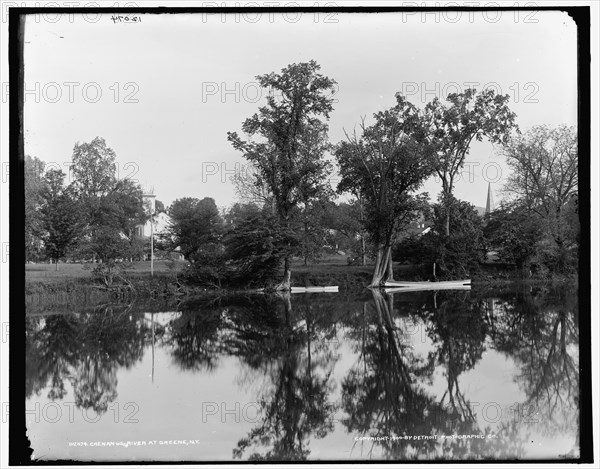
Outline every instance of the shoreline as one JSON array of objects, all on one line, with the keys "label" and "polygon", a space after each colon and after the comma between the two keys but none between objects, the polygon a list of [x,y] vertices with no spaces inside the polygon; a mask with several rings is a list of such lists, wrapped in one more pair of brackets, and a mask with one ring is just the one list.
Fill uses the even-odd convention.
[{"label": "shoreline", "polygon": [[[25,277],[25,311],[44,309],[69,305],[76,307],[102,304],[141,301],[159,302],[180,301],[201,296],[258,294],[258,287],[248,288],[225,287],[221,288],[212,288],[186,284],[170,272],[156,272],[152,278],[145,274],[136,273],[129,278],[132,287],[122,284],[107,288],[91,277],[72,277],[33,279]],[[371,277],[370,266],[357,268],[345,266],[317,266],[292,271],[292,286],[314,286],[337,285],[341,294],[356,294],[367,290]],[[546,285],[564,283],[577,283],[577,277],[529,278],[519,278],[514,271],[503,271],[499,273],[495,265],[493,269],[484,269],[472,278],[472,289],[498,288],[515,284],[530,285]],[[413,266],[399,266],[397,276],[408,281],[417,280]],[[276,294],[276,292],[265,291],[261,294]]]}]

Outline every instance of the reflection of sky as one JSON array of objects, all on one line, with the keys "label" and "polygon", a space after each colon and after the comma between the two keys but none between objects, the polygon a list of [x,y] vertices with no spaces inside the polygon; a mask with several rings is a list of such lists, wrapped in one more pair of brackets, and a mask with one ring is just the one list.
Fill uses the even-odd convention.
[{"label": "reflection of sky", "polygon": [[[155,347],[154,356],[154,382],[152,382],[152,352],[148,345],[141,361],[128,370],[121,368],[117,370],[118,396],[96,423],[85,422],[80,409],[75,409],[73,422],[69,422],[69,405],[74,399],[72,386],[65,381],[67,393],[63,400],[49,405],[46,390],[28,400],[26,406],[28,410],[34,410],[39,402],[42,417],[45,411],[52,419],[58,406],[63,413],[56,423],[44,422],[35,423],[33,414],[28,416],[29,433],[36,456],[49,459],[58,458],[87,460],[230,460],[239,440],[245,437],[258,423],[256,402],[262,395],[270,396],[270,372],[276,362],[257,370],[250,368],[238,358],[222,356],[217,360],[218,367],[210,371],[183,371],[173,362],[169,350]],[[515,417],[509,409],[517,403],[525,402],[526,396],[513,379],[518,369],[512,359],[488,347],[475,367],[459,376],[459,386],[467,401],[471,402],[480,429],[488,425],[497,429],[497,408],[501,409],[503,423]],[[365,442],[362,447],[360,442],[353,448],[355,434],[348,434],[341,423],[336,422],[335,430],[322,439],[310,438],[308,445],[313,459],[366,458],[372,442]],[[538,425],[522,425],[520,429],[522,441],[526,441],[525,431],[529,432],[530,444],[525,445],[526,457],[556,457],[569,451],[575,442],[574,434],[541,437],[542,422]],[[342,381],[358,360],[354,345],[346,339],[344,327],[337,327],[337,336],[328,342],[330,350],[334,349],[337,360],[333,365],[332,380],[334,384],[329,400],[329,404],[340,403]],[[69,441],[122,441],[181,440],[199,440],[199,444],[185,446],[177,445],[136,446],[109,448],[75,448],[67,446]],[[432,346],[421,323],[408,329],[404,323],[405,339],[416,356],[426,357]],[[447,388],[444,368],[437,366],[431,385],[421,383],[424,389],[439,401]],[[176,313],[154,314],[157,324],[166,324]],[[312,355],[313,364],[320,358],[316,348],[322,344],[314,343]],[[338,421],[345,417],[340,410],[333,418]],[[313,372],[322,376],[323,369],[318,368]],[[487,408],[487,422],[483,415],[483,407]],[[95,419],[94,411],[89,411],[89,419]],[[138,423],[126,423],[128,417]],[[373,456],[381,454],[375,449]]]}]

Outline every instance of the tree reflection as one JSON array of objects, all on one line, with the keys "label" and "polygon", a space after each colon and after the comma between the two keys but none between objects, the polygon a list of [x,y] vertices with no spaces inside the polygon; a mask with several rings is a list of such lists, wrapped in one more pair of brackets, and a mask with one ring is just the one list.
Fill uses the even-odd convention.
[{"label": "tree reflection", "polygon": [[119,307],[106,306],[88,313],[52,315],[45,317],[27,317],[27,335],[26,398],[34,394],[38,395],[49,385],[48,398],[53,400],[66,398],[65,382],[68,381],[72,386],[75,404],[80,408],[93,410],[98,414],[103,414],[117,397],[117,384],[116,371],[122,367],[129,368],[142,358],[144,342],[148,331],[142,316],[137,316],[135,321],[129,313],[132,306],[127,305]]},{"label": "tree reflection", "polygon": [[330,308],[333,303],[326,304],[303,297],[294,299],[294,308],[289,294],[274,295],[232,296],[224,298],[200,299],[182,304],[182,315],[169,323],[164,343],[170,347],[176,363],[184,369],[213,370],[220,358],[226,356],[237,357],[242,365],[267,381],[264,391],[255,399],[260,408],[260,422],[246,437],[241,439],[233,452],[235,458],[246,457],[251,460],[305,460],[310,453],[309,442],[311,438],[322,438],[333,429],[333,415],[337,407],[329,402],[334,385],[332,374],[338,355],[339,343],[331,340],[335,335],[336,319]]},{"label": "tree reflection", "polygon": [[[432,343],[433,350],[423,359],[415,353],[395,313],[393,296],[373,291],[373,302],[364,304],[364,324],[361,331],[355,330],[354,337],[360,358],[342,382],[342,404],[347,417],[343,422],[348,431],[362,436],[388,438],[380,440],[367,440],[367,449],[363,439],[354,443],[353,452],[360,448],[360,456],[390,459],[455,459],[512,458],[523,454],[522,441],[515,437],[519,429],[510,423],[500,426],[496,439],[442,439],[441,435],[486,435],[492,432],[491,427],[480,428],[471,406],[459,386],[459,375],[475,366],[484,349],[487,327],[481,314],[479,301],[472,302],[463,292],[445,292],[436,296],[420,297],[400,304],[406,309],[399,314],[417,322],[421,320]],[[430,383],[436,366],[444,366],[448,386],[441,398],[426,390],[425,385]],[[404,436],[436,436],[429,439],[392,439]],[[382,454],[374,453],[377,447]]]},{"label": "tree reflection", "polygon": [[510,355],[521,370],[515,378],[528,397],[522,407],[520,418],[525,424],[536,425],[542,433],[549,436],[572,433],[575,427],[577,436],[576,447],[579,441],[579,353],[578,305],[576,293],[567,287],[551,289],[529,287],[521,289],[516,295],[507,295],[498,299],[495,314],[496,348]]},{"label": "tree reflection", "polygon": [[209,298],[207,299],[196,299],[181,304],[181,314],[170,320],[167,326],[168,333],[164,338],[163,344],[169,348],[176,364],[184,370],[202,370],[211,371],[215,369],[217,365],[218,356],[226,350],[222,343],[221,332],[225,327],[223,308],[218,298]]},{"label": "tree reflection", "polygon": [[[494,439],[444,439],[356,441],[349,456],[391,459],[509,459],[526,457],[525,445],[530,443],[529,433],[551,437],[577,435],[571,456],[577,457],[579,401],[578,308],[576,293],[567,288],[527,287],[519,289],[386,294],[376,290],[367,297],[346,299],[339,295],[262,295],[196,299],[185,302],[163,327],[132,311],[131,305],[107,306],[85,313],[27,317],[27,354],[26,381],[27,397],[45,392],[50,399],[64,399],[71,387],[77,406],[102,414],[117,397],[117,370],[137,363],[154,336],[157,345],[168,350],[174,362],[182,371],[214,372],[228,356],[246,380],[265,380],[253,400],[261,407],[256,424],[233,448],[233,458],[256,460],[305,460],[311,456],[311,442],[333,433],[335,412],[342,414],[339,426],[352,435],[379,437],[496,433]],[[514,410],[517,418],[504,418],[492,428],[477,415],[464,384],[465,375],[473,377],[486,349],[507,355],[515,369],[513,378],[525,396]],[[338,383],[334,378],[334,368],[340,362],[341,344],[349,348],[355,360]],[[407,325],[419,326],[419,344]]]},{"label": "tree reflection", "polygon": [[444,366],[448,385],[439,403],[443,406],[447,399],[454,418],[463,421],[475,421],[472,407],[467,401],[459,386],[459,376],[463,373],[472,369],[481,358],[485,348],[484,343],[486,338],[487,328],[480,302],[471,300],[468,292],[442,291],[434,293],[434,304],[427,306],[420,312],[427,324],[427,334],[432,341],[434,349],[429,355],[430,363]]},{"label": "tree reflection", "polygon": [[[335,323],[317,303],[299,301],[293,309],[289,293],[276,298],[265,298],[264,308],[247,309],[239,315],[234,327],[237,353],[253,368],[262,368],[266,365],[271,386],[257,399],[261,409],[261,421],[245,438],[241,439],[233,453],[235,458],[242,458],[246,451],[252,451],[248,460],[305,460],[310,453],[309,444],[310,438],[322,438],[333,430],[333,414],[336,409],[329,402],[329,396],[333,389],[334,383],[331,376],[338,357],[335,344],[329,340]],[[269,338],[266,350],[262,339],[265,335]],[[266,311],[270,321],[261,321]]]}]

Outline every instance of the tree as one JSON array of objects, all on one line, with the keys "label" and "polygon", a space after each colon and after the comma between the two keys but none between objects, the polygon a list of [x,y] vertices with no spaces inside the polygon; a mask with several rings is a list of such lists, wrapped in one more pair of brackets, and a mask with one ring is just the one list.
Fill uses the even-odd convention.
[{"label": "tree", "polygon": [[94,277],[101,280],[107,287],[111,287],[116,277],[133,290],[133,286],[126,277],[124,271],[129,264],[121,262],[124,259],[130,258],[137,254],[136,250],[136,246],[131,244],[130,240],[121,232],[109,226],[101,226],[96,229],[84,245],[84,250],[82,252],[92,253],[101,261],[93,270]]},{"label": "tree", "polygon": [[239,200],[261,206],[266,204],[270,205],[273,214],[276,213],[273,196],[264,180],[260,178],[260,174],[257,168],[251,164],[247,164],[242,167],[240,171],[236,171],[231,179],[235,187],[236,196]]},{"label": "tree", "polygon": [[426,136],[421,114],[418,109],[398,93],[396,97],[397,104],[391,109],[374,114],[375,123],[367,128],[363,118],[361,126],[362,135],[357,137],[356,132],[351,136],[346,134],[347,140],[339,143],[335,152],[341,175],[338,192],[348,191],[363,196],[366,208],[365,226],[376,249],[377,254],[371,286],[376,287],[393,278],[391,249],[394,238],[403,227],[415,218],[424,201],[424,197],[415,197],[413,194],[432,173],[431,154],[425,140]]},{"label": "tree", "polygon": [[90,143],[76,143],[74,147],[72,160],[73,162],[72,169],[75,187],[79,195],[83,200],[88,201],[96,200],[102,196],[108,194],[113,187],[116,181],[116,155],[114,151],[106,145],[105,139],[96,136]]},{"label": "tree", "polygon": [[[139,242],[135,239],[134,232],[135,225],[145,223],[148,217],[143,202],[143,193],[139,185],[130,179],[118,179],[116,171],[116,154],[101,137],[96,137],[91,143],[78,143],[74,146],[72,171],[74,178],[72,189],[81,203],[86,220],[86,224],[81,252],[105,260],[107,254],[102,245],[102,240],[107,241],[113,248],[120,246],[119,253],[111,251],[111,259],[130,257],[134,251],[139,251]],[[127,241],[127,246],[121,241]],[[108,238],[108,232],[112,232]]]},{"label": "tree", "polygon": [[[395,248],[396,257],[400,260],[406,260],[415,264],[425,264],[427,267],[425,271],[428,276],[431,271],[430,266],[436,263],[435,278],[440,279],[452,278],[469,276],[471,272],[479,267],[479,263],[483,260],[484,242],[481,218],[472,204],[451,197],[448,210],[448,201],[444,202],[443,195],[439,195],[438,203],[432,205],[431,210],[423,210],[426,219],[431,220],[431,228],[427,233],[410,236],[402,240]],[[450,236],[446,236],[446,221],[448,212],[450,216]]]},{"label": "tree", "polygon": [[[478,269],[480,264],[483,260],[484,248],[484,242],[481,218],[472,204],[453,197],[449,200],[443,199],[433,206],[434,211],[432,231],[424,235],[425,239],[429,240],[434,252],[434,261],[439,267],[436,271],[437,276],[449,278],[470,276],[472,271]],[[448,213],[451,219],[451,234],[447,237],[446,232]]]},{"label": "tree", "polygon": [[[257,168],[257,185],[265,185],[273,196],[275,211],[280,221],[279,225],[285,231],[289,231],[292,211],[298,204],[318,197],[328,166],[323,156],[326,147],[328,126],[321,118],[328,119],[332,108],[335,81],[319,73],[320,67],[314,60],[307,63],[292,64],[282,70],[280,74],[272,73],[256,77],[259,85],[272,91],[267,97],[267,103],[255,114],[243,122],[242,129],[249,139],[243,141],[236,132],[228,132],[228,139],[236,150],[241,151],[246,159]],[[288,251],[284,255],[284,278],[278,288],[284,290],[290,290],[292,242],[288,241]]]},{"label": "tree", "polygon": [[349,251],[358,257],[360,264],[364,266],[366,262],[366,234],[364,230],[364,204],[360,198],[352,199],[349,203],[343,202],[337,204],[334,202],[329,202],[326,207],[323,217],[323,226],[334,232],[328,236],[333,245],[337,248]]},{"label": "tree", "polygon": [[80,214],[80,208],[71,189],[63,186],[65,175],[61,170],[50,169],[45,176],[45,186],[41,191],[42,206],[40,210],[41,222],[44,232],[43,240],[47,255],[56,262],[56,270],[59,270],[58,262],[76,243],[80,235],[82,226]]},{"label": "tree", "polygon": [[510,95],[496,95],[493,90],[487,89],[477,94],[476,89],[468,89],[464,92],[459,94],[453,93],[448,95],[447,99],[449,106],[444,105],[437,97],[426,106],[426,118],[429,124],[429,142],[435,147],[436,155],[434,165],[435,171],[442,183],[443,202],[446,209],[445,232],[446,236],[450,235],[450,207],[456,175],[463,168],[465,159],[473,140],[482,141],[484,136],[492,143],[507,143],[511,132],[517,126],[513,123],[517,115],[509,110],[507,103]]},{"label": "tree", "polygon": [[25,184],[25,256],[27,261],[39,259],[42,251],[42,245],[41,241],[43,236],[42,223],[42,219],[40,209],[42,202],[42,192],[46,183],[43,176],[44,172],[45,163],[37,158],[26,155],[24,164],[25,176],[24,174]]},{"label": "tree", "polygon": [[215,203],[214,199],[208,197],[201,199],[185,197],[177,200],[170,206],[168,212],[172,220],[168,233],[173,248],[179,246],[183,255],[191,263],[196,275],[197,280],[214,284],[220,284],[224,266],[222,238],[224,231],[223,220]]},{"label": "tree", "polygon": [[230,229],[234,229],[246,220],[253,217],[260,215],[265,209],[258,204],[251,201],[252,202],[244,203],[238,202],[233,204],[225,213],[223,218],[227,228]]},{"label": "tree", "polygon": [[528,272],[532,260],[538,252],[543,232],[539,217],[533,216],[524,206],[515,204],[511,205],[504,204],[489,215],[484,228],[484,235],[489,246],[498,251],[499,260],[511,263],[515,263],[517,268],[524,273]]},{"label": "tree", "polygon": [[155,203],[155,212],[156,214],[164,212],[166,213],[166,209],[164,204],[162,201],[158,200],[156,200]]},{"label": "tree", "polygon": [[299,240],[300,254],[306,267],[310,261],[317,261],[323,256],[323,249],[327,242],[327,230],[323,222],[327,203],[327,199],[325,195],[322,199],[314,200],[308,202],[300,207],[294,217],[299,227],[297,231]]},{"label": "tree", "polygon": [[286,248],[286,239],[291,238],[279,225],[279,218],[271,213],[270,208],[259,209],[258,207],[247,206],[244,210],[240,209],[233,214],[229,213],[229,230],[225,237],[226,253],[227,261],[233,270],[230,280],[236,283],[248,285],[269,284],[274,282],[279,273]]},{"label": "tree", "polygon": [[503,152],[512,171],[504,188],[506,193],[514,200],[525,206],[529,212],[539,216],[549,237],[554,243],[558,269],[564,269],[569,262],[569,252],[576,250],[579,230],[577,216],[572,215],[577,213],[578,179],[578,153],[576,128],[564,126],[554,128],[543,126],[535,126],[525,134],[514,137],[505,147]]}]

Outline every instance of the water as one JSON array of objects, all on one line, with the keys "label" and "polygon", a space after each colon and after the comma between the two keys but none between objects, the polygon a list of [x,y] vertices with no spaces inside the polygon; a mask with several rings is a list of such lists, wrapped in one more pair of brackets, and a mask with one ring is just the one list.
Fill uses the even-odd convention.
[{"label": "water", "polygon": [[134,304],[92,308],[72,313],[27,315],[27,424],[35,458],[107,461],[189,461],[266,460],[489,459],[579,457],[578,357],[579,341],[577,298],[575,289],[521,286],[510,289],[403,293],[386,296],[369,292],[351,298],[340,293],[270,297],[262,296],[196,299],[158,313],[149,313]]}]

